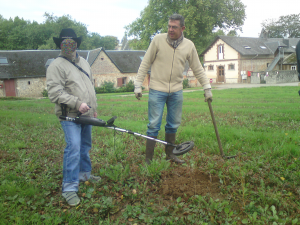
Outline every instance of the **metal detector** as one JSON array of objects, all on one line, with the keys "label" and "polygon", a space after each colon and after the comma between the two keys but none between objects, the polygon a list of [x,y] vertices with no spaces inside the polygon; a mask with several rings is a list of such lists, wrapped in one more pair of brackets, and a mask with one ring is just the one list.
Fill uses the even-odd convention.
[{"label": "metal detector", "polygon": [[130,134],[158,142],[163,144],[166,145],[172,146],[174,147],[173,152],[174,155],[182,155],[190,151],[194,146],[194,142],[192,141],[183,142],[183,143],[177,145],[164,141],[145,135],[128,130],[117,127],[114,124],[114,122],[117,117],[115,116],[109,119],[107,122],[101,119],[82,116],[81,117],[79,113],[77,117],[74,117],[76,118],[66,116],[66,105],[62,104],[62,115],[58,117],[62,120],[64,120],[74,122],[80,124],[90,125],[103,127]]}]

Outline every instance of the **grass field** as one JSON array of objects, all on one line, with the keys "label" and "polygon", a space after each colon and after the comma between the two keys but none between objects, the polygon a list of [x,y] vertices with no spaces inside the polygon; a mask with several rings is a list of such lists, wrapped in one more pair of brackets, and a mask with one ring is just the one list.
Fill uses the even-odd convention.
[{"label": "grass field", "polygon": [[[63,150],[65,146],[64,135],[58,120],[54,114],[54,105],[47,99],[0,98],[0,224],[177,224],[300,224],[300,135],[299,130],[300,120],[299,87],[260,87],[260,88],[213,90],[213,100],[212,104],[225,156],[238,155],[232,159],[222,159],[208,107],[204,100],[202,90],[184,93],[184,101],[182,123],[177,134],[177,144],[187,141],[194,141],[195,145],[192,151],[180,157],[188,162],[183,165],[176,165],[165,160],[164,145],[157,143],[154,156],[154,160],[149,167],[144,164],[146,139],[100,127],[93,127],[93,147],[90,154],[93,166],[93,173],[102,177],[101,183],[81,183],[79,194],[82,202],[76,207],[69,207],[61,196],[62,168]],[[145,93],[141,101],[137,101],[134,96],[115,94],[98,95],[98,117],[105,120],[117,115],[115,126],[143,134],[146,134],[148,97]],[[164,140],[164,120],[158,138]]]}]

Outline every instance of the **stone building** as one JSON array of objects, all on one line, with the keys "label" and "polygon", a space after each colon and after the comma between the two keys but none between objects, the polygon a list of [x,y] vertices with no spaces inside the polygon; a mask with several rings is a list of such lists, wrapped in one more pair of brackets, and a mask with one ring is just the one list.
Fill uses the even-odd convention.
[{"label": "stone building", "polygon": [[296,61],[288,60],[295,52],[295,48],[300,38],[291,38],[287,39],[281,38],[268,38],[264,35],[262,35],[258,38],[239,37],[227,36],[218,36],[201,54],[203,57],[203,62],[208,78],[212,80],[215,83],[241,83],[250,82],[252,72],[269,72],[277,70],[292,70],[296,71]]},{"label": "stone building", "polygon": [[[60,50],[14,50],[10,51],[0,51],[0,97],[14,96],[19,97],[42,97],[42,93],[46,88],[46,70],[50,63],[59,55]],[[93,50],[77,50],[78,54],[87,60],[91,66],[92,71],[95,81],[95,86],[98,87],[105,81],[110,81],[115,83],[115,87],[120,87],[126,84],[135,77],[145,51],[106,51],[101,48]],[[145,79],[143,86],[148,89],[149,74]]]},{"label": "stone building", "polygon": [[[92,71],[95,83],[95,87],[99,87],[105,82],[113,82],[116,88],[126,85],[130,80],[134,81],[138,71],[141,62],[145,54],[145,51],[121,50],[105,50],[101,48],[93,50],[89,52],[88,61],[91,66]],[[145,90],[148,90],[148,85],[150,77],[150,72],[149,72],[143,83]]]},{"label": "stone building", "polygon": [[[18,97],[42,97],[42,93],[46,87],[46,69],[53,59],[59,56],[60,50],[12,50],[10,51],[0,51],[0,97],[5,97],[9,96]],[[80,55],[86,58],[89,51],[78,51]]]}]

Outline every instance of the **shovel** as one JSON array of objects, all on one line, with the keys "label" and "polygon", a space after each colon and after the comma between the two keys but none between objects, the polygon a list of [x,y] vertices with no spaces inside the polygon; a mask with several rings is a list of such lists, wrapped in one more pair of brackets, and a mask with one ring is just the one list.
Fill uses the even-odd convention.
[{"label": "shovel", "polygon": [[211,103],[211,99],[208,99],[208,104],[212,119],[216,135],[219,147],[220,152],[222,157],[226,159],[228,159],[237,157],[236,155],[232,156],[225,156],[223,150],[219,135],[215,119]]}]

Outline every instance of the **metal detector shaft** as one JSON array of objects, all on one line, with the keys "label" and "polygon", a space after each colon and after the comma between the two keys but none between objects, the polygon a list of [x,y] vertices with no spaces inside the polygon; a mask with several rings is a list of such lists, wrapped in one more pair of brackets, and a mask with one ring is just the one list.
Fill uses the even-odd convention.
[{"label": "metal detector shaft", "polygon": [[136,136],[142,137],[147,139],[152,140],[156,142],[162,143],[162,144],[171,146],[176,147],[177,145],[170,143],[168,143],[168,142],[157,139],[154,138],[146,135],[141,135],[143,134],[138,133],[128,130],[112,126],[105,126],[106,128],[116,130],[122,132],[129,133],[127,134],[132,134]]},{"label": "metal detector shaft", "polygon": [[219,147],[222,158],[223,157],[225,156],[223,150],[220,139],[216,123],[213,111],[211,104],[211,100],[209,98],[208,100],[208,104],[212,119],[216,135],[218,142]]}]

